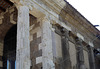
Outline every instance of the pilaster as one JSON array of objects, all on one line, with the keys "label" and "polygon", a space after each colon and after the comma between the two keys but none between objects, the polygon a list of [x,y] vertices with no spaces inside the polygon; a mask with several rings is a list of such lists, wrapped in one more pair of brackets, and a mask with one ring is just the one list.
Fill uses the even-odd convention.
[{"label": "pilaster", "polygon": [[51,25],[49,20],[45,18],[44,17],[42,24],[42,59],[43,69],[55,69],[55,65],[53,61],[53,55],[52,44],[52,40],[51,29]]},{"label": "pilaster", "polygon": [[29,8],[28,7],[23,5],[24,6],[19,6],[18,11],[18,15],[17,28],[17,44],[16,57],[16,69],[30,69],[30,48],[29,35]]}]

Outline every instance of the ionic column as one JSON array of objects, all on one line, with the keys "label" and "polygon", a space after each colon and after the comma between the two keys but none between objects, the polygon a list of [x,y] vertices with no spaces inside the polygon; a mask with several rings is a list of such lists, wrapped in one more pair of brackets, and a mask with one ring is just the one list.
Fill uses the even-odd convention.
[{"label": "ionic column", "polygon": [[29,35],[29,8],[26,6],[19,6],[18,10],[18,14],[17,27],[17,44],[16,57],[16,69],[30,69],[30,48]]},{"label": "ionic column", "polygon": [[93,48],[89,46],[88,48],[89,52],[89,59],[90,69],[95,69],[95,60],[94,55]]},{"label": "ionic column", "polygon": [[81,39],[77,39],[77,43],[76,41],[77,47],[77,55],[78,65],[78,69],[86,69],[84,63],[84,58],[83,49],[82,40]]},{"label": "ionic column", "polygon": [[55,66],[53,60],[53,56],[52,43],[51,29],[50,21],[45,18],[42,23],[42,56],[43,60],[42,58],[43,69],[55,69]]}]

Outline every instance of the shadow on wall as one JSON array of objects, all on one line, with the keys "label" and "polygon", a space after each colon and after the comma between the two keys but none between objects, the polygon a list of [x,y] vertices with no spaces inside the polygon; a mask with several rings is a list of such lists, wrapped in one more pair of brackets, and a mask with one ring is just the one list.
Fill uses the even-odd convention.
[{"label": "shadow on wall", "polygon": [[14,26],[10,28],[10,29],[7,33],[4,39],[4,44],[3,57],[3,69],[8,69],[6,68],[10,66],[8,66],[8,61],[9,61],[11,69],[15,69],[16,53],[16,45],[17,31],[17,25],[14,25]]}]

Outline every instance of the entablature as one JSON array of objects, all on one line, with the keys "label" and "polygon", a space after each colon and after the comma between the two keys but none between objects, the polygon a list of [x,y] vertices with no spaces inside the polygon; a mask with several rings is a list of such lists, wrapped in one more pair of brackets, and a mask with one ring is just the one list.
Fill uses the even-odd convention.
[{"label": "entablature", "polygon": [[64,27],[66,27],[72,31],[73,33],[77,35],[77,33],[79,33],[83,36],[86,41],[86,42],[91,41],[95,38],[97,34],[100,34],[100,33],[88,20],[84,17],[74,8],[67,2],[66,2],[63,0],[27,0],[29,1],[25,0],[11,0],[18,8],[18,5],[25,5],[29,7],[30,9],[30,13],[36,17],[37,17],[37,19],[41,20],[42,18],[46,16],[51,22],[54,22]]}]

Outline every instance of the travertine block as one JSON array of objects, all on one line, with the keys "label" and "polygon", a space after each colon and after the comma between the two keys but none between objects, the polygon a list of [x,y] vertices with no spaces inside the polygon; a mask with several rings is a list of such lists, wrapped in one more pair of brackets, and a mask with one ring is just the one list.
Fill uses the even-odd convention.
[{"label": "travertine block", "polygon": [[42,63],[42,57],[37,57],[36,60],[36,64]]}]

